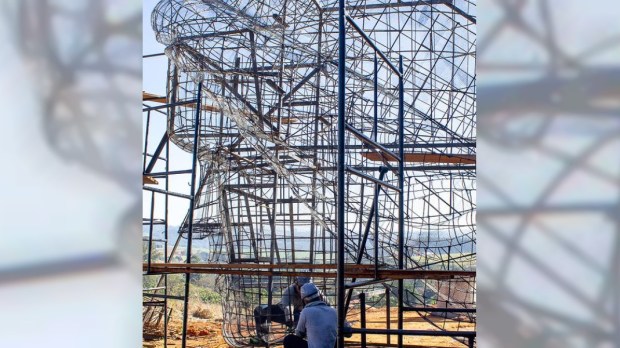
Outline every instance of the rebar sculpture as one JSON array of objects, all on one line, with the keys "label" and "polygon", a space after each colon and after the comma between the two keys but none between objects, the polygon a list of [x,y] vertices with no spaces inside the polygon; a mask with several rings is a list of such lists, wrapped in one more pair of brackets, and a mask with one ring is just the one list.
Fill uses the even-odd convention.
[{"label": "rebar sculpture", "polygon": [[[194,201],[192,227],[187,222],[179,229],[182,236],[209,240],[209,264],[255,265],[256,273],[224,274],[218,281],[223,294],[224,337],[233,346],[251,346],[256,332],[253,310],[260,305],[276,303],[295,275],[311,274],[330,302],[346,312],[365,310],[352,304],[356,293],[366,293],[366,305],[389,305],[390,292],[398,301],[400,330],[403,310],[408,309],[449,319],[459,315],[475,323],[475,128],[475,21],[472,1],[429,1],[399,2],[366,0],[347,2],[346,17],[345,94],[338,95],[339,10],[337,1],[262,0],[162,0],[152,13],[152,26],[170,61],[168,91],[168,134],[171,141],[188,152],[196,154],[203,170]],[[338,102],[345,103],[344,182],[338,181]],[[334,268],[342,254],[347,264],[361,265],[346,271],[346,301],[338,296]],[[272,322],[268,333],[260,338],[269,344],[279,342],[285,334],[285,326]],[[260,272],[272,264],[291,270],[286,276]],[[344,221],[337,221],[337,202],[344,202]],[[343,249],[338,249],[338,224],[344,226]],[[396,273],[385,277],[384,271],[429,271],[425,273]],[[345,196],[337,197],[338,188],[344,188]]]}]

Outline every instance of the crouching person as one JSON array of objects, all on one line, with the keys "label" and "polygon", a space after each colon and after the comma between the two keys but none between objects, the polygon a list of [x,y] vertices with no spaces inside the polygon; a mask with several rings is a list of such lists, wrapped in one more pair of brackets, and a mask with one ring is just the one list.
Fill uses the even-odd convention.
[{"label": "crouching person", "polygon": [[312,282],[301,286],[301,297],[305,304],[305,306],[301,312],[299,320],[294,334],[286,336],[283,343],[285,348],[334,348],[337,336],[337,314],[336,310],[323,301],[317,287]]}]

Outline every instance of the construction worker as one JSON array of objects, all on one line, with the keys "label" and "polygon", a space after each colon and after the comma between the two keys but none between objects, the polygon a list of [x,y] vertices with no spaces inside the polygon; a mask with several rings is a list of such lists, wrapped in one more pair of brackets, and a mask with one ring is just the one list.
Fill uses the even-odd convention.
[{"label": "construction worker", "polygon": [[302,311],[298,322],[294,334],[286,336],[283,342],[285,348],[334,348],[337,336],[337,314],[336,310],[323,301],[318,288],[312,283],[306,283],[301,288],[301,297],[305,305]]},{"label": "construction worker", "polygon": [[[285,290],[279,303],[274,305],[259,305],[254,310],[254,314],[257,336],[251,340],[253,344],[257,344],[265,342],[262,338],[263,335],[269,334],[269,326],[268,321],[284,324],[291,329],[296,325],[304,305],[301,296],[300,288],[311,281],[309,277],[297,276],[294,283]],[[293,308],[293,316],[291,319],[289,308],[291,305]]]}]

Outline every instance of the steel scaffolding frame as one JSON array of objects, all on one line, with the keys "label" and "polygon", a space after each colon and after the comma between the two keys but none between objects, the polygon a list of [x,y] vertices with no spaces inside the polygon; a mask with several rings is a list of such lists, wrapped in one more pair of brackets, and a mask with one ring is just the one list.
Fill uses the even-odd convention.
[{"label": "steel scaffolding frame", "polygon": [[[344,346],[344,322],[352,313],[352,298],[357,290],[362,327],[353,329],[365,347],[367,334],[393,335],[401,347],[405,335],[445,335],[473,347],[475,334],[475,43],[473,5],[470,1],[437,1],[397,2],[362,1],[333,3],[285,1],[258,2],[211,0],[198,1],[162,0],[153,11],[152,25],[170,60],[167,96],[145,95],[145,99],[165,104],[145,107],[147,138],[151,111],[167,110],[166,131],[147,165],[149,144],[145,142],[145,175],[165,179],[165,188],[144,187],[152,194],[147,256],[144,268],[148,276],[162,274],[158,289],[168,274],[185,274],[182,346],[186,345],[190,275],[195,272],[220,274],[219,285],[224,297],[224,338],[233,346],[248,346],[254,330],[252,306],[272,303],[295,275],[310,275],[338,310],[338,347]],[[167,208],[169,195],[187,198],[191,205],[172,252],[167,251],[168,220],[163,221],[166,235],[164,263],[151,263],[155,194],[164,195]],[[170,170],[167,160],[164,172],[152,173],[157,160],[170,141],[191,154],[192,170]],[[443,325],[426,320],[439,330],[405,330],[403,320],[405,312],[441,313]],[[365,305],[383,301],[388,309],[385,329],[365,329]],[[209,259],[207,264],[191,263],[193,239],[208,239]],[[171,192],[168,182],[169,175],[191,174],[190,194]],[[444,329],[452,313],[462,313],[474,324],[455,331]],[[390,292],[397,296],[398,328],[390,329]],[[186,238],[185,265],[170,262],[182,238]],[[285,330],[274,323],[265,345],[280,343]],[[160,295],[166,326],[168,289],[163,285]],[[365,297],[381,289],[382,298]],[[202,165],[197,186],[198,162]]]}]

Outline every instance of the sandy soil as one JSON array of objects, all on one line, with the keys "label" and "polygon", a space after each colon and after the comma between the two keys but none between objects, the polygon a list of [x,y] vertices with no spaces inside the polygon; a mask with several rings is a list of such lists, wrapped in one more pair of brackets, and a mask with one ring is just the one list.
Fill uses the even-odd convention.
[{"label": "sandy soil", "polygon": [[[221,307],[218,305],[190,305],[189,313],[193,313],[197,310],[205,311],[211,313],[211,317],[207,319],[198,318],[192,315],[188,318],[187,345],[188,348],[228,348],[221,334],[222,318]],[[170,302],[173,309],[173,313],[168,329],[167,347],[181,347],[182,339],[181,335],[182,331],[182,321],[180,313],[182,313],[182,304]],[[164,341],[162,337],[161,339],[149,340],[145,339],[143,342],[143,348],[164,348]],[[150,335],[163,336],[160,328],[156,329],[145,329],[143,334]]]},{"label": "sandy soil", "polygon": [[[432,317],[428,316],[424,318],[415,312],[406,312],[404,315],[404,321],[403,325],[404,329],[427,330],[438,330],[432,325],[426,321],[429,320],[441,328],[452,331],[461,330],[470,331],[475,329],[475,324],[464,321],[447,320],[442,318]],[[465,347],[462,343],[458,342],[451,338],[447,337],[417,336],[405,336],[402,341],[405,346],[409,345],[413,347]],[[367,328],[387,328],[386,321],[386,308],[368,308],[366,312],[366,323]],[[372,343],[384,344],[388,342],[385,335],[367,335],[367,341],[368,347],[372,347]],[[394,329],[397,328],[397,308],[391,308],[390,313],[390,328]],[[349,321],[353,327],[360,327],[359,316],[359,310],[348,316]],[[360,335],[355,335],[346,341],[359,342],[361,341]],[[394,344],[398,339],[393,335],[390,342]]]}]

